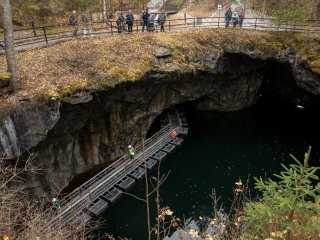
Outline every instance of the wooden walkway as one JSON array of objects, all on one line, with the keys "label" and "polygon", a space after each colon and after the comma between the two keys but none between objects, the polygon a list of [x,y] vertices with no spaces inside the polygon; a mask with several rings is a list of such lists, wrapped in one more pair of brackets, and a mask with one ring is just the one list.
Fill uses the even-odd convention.
[{"label": "wooden walkway", "polygon": [[[151,170],[156,167],[159,161],[163,161],[173,150],[183,142],[183,136],[188,134],[188,125],[183,113],[174,112],[167,115],[161,122],[161,129],[151,137],[144,142],[144,152],[142,144],[135,148],[136,152],[134,159],[131,159],[128,153],[77,188],[61,200],[61,208],[55,216],[53,216],[49,224],[52,228],[53,225],[66,226],[76,221],[76,226],[79,228],[96,216],[100,215],[104,211],[111,205],[115,203],[120,196],[126,191],[132,187],[135,182],[143,178],[145,174],[145,163],[146,161],[147,170]],[[179,136],[175,139],[171,138],[171,133],[175,130]]]}]

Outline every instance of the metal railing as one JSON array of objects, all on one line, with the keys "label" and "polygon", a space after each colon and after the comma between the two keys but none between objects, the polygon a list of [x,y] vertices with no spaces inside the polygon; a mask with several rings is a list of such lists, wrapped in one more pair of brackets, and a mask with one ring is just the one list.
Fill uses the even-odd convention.
[{"label": "metal railing", "polygon": [[[74,27],[67,25],[60,25],[56,26],[45,26],[29,28],[18,29],[14,31],[15,45],[17,47],[23,47],[31,48],[40,46],[44,46],[51,43],[55,43],[69,39],[71,39],[74,31]],[[247,29],[259,31],[273,31],[296,32],[320,32],[320,20],[309,20],[303,23],[300,23],[296,20],[282,20],[271,18],[257,18],[245,18],[243,22],[242,29]],[[224,17],[187,17],[180,19],[171,19],[165,20],[163,26],[165,31],[177,31],[198,28],[226,28],[226,22]],[[128,32],[128,27],[124,23],[120,29],[117,25],[116,21],[110,21],[106,24],[102,22],[95,22],[90,25],[90,30],[79,26],[79,32],[78,37],[89,37],[105,35],[111,35]],[[160,22],[154,21],[154,24],[146,24],[145,31],[149,30],[160,31],[161,26]],[[142,20],[135,20],[133,23],[132,32],[142,32]],[[0,44],[3,44],[3,32],[0,31]],[[229,28],[233,28],[233,23],[231,20]],[[239,28],[239,23],[238,25],[234,28]]]},{"label": "metal railing", "polygon": [[[83,213],[83,210],[86,209],[96,201],[102,195],[114,187],[119,181],[125,177],[132,171],[141,165],[146,159],[166,145],[171,139],[171,133],[174,129],[179,134],[181,126],[181,121],[179,121],[180,116],[177,112],[175,115],[172,115],[172,121],[169,121],[169,124],[163,127],[155,134],[144,142],[144,146],[141,144],[136,147],[136,157],[132,160],[127,153],[118,160],[104,169],[100,172],[67,195],[61,200],[61,209],[57,212],[53,212],[51,208],[44,212],[40,217],[46,223],[44,227],[41,231],[45,231],[52,227],[56,228],[60,228],[64,226],[68,226],[74,219],[80,218]],[[22,229],[19,234],[23,234],[28,229]]]}]

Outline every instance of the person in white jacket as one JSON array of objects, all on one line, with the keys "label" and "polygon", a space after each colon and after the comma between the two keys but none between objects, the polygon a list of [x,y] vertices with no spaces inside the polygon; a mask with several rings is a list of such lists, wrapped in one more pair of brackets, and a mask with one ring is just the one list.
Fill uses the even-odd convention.
[{"label": "person in white jacket", "polygon": [[231,19],[233,23],[233,27],[235,28],[239,22],[239,17],[237,13],[238,12],[234,12],[232,15],[232,19]]}]

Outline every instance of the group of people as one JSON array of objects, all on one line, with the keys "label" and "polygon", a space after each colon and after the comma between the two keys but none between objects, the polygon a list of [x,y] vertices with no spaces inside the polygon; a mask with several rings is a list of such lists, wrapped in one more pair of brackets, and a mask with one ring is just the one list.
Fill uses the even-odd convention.
[{"label": "group of people", "polygon": [[239,27],[242,28],[243,23],[245,16],[244,11],[240,11],[242,12],[239,14],[235,11],[233,13],[230,7],[226,12],[225,15],[226,27],[229,27],[230,23],[231,22],[232,22],[234,29],[239,23]]},{"label": "group of people", "polygon": [[[69,25],[72,26],[73,26],[74,30],[71,37],[76,38],[78,34],[78,31],[79,25],[77,12],[74,10],[73,9],[72,13],[69,18]],[[83,25],[84,34],[90,34],[90,29],[89,24],[88,13],[82,13],[81,17],[81,21]]]},{"label": "group of people", "polygon": [[[134,21],[134,17],[131,11],[129,11],[125,17],[122,12],[121,14],[120,14],[116,22],[117,24],[119,34],[120,33],[124,31],[132,32],[133,25]],[[127,29],[126,27],[127,24]]]},{"label": "group of people", "polygon": [[[160,31],[164,33],[164,27],[166,19],[166,15],[165,13],[157,14],[149,13],[148,9],[147,9],[142,12],[141,17],[142,32],[143,32],[147,29],[147,32],[154,32],[155,30],[155,26],[156,24],[160,25]],[[124,16],[122,12],[116,21],[118,30],[119,33],[124,32],[132,32],[132,28],[134,23],[134,17],[130,10],[126,16]],[[126,25],[128,26],[126,29]]]},{"label": "group of people", "polygon": [[[155,25],[160,25],[160,32],[164,32],[164,30],[166,19],[166,13],[162,13],[158,14],[150,13],[148,9],[146,9],[141,13],[141,18],[142,32],[146,31],[149,32],[155,32]],[[134,16],[130,10],[125,16],[122,12],[119,16],[116,21],[117,27],[119,33],[124,32],[132,32],[133,27],[134,23]],[[245,17],[244,10],[239,15],[236,11],[232,12],[231,8],[229,7],[225,14],[226,27],[230,27],[230,21],[235,29],[238,24],[241,29]],[[72,36],[73,37],[77,37],[78,31],[78,19],[76,11],[74,10],[69,18],[69,25],[73,26],[74,30]],[[89,21],[84,21],[87,22]]]},{"label": "group of people", "polygon": [[164,27],[166,19],[166,13],[157,14],[153,14],[148,12],[148,9],[144,10],[146,11],[143,11],[141,16],[142,22],[142,32],[146,31],[145,30],[145,28],[147,28],[147,32],[153,32],[155,29],[155,24],[161,25],[160,26],[160,32],[164,32]]}]

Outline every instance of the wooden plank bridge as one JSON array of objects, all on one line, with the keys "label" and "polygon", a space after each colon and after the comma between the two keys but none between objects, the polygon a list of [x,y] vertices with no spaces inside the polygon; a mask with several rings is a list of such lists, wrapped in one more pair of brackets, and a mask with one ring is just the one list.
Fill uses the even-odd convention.
[{"label": "wooden plank bridge", "polygon": [[[188,124],[184,115],[175,111],[166,115],[161,121],[161,129],[151,137],[145,141],[144,146],[141,145],[135,148],[136,153],[133,159],[127,154],[103,170],[66,196],[61,201],[61,208],[51,219],[49,226],[57,225],[62,226],[66,226],[72,223],[76,223],[77,228],[79,228],[96,216],[100,215],[104,211],[111,205],[114,204],[119,197],[145,175],[145,162],[147,170],[151,170],[170,153],[183,142],[182,136],[188,135]],[[174,140],[171,135],[172,131],[176,131],[178,135]]]}]

